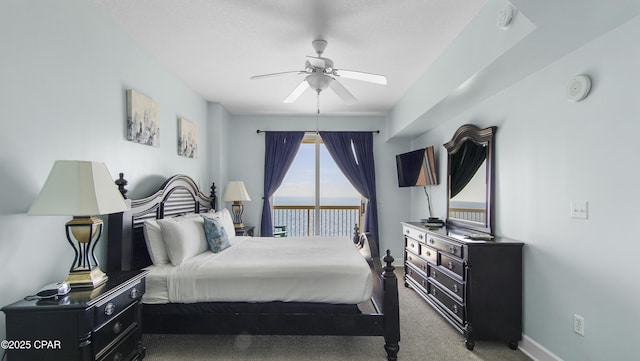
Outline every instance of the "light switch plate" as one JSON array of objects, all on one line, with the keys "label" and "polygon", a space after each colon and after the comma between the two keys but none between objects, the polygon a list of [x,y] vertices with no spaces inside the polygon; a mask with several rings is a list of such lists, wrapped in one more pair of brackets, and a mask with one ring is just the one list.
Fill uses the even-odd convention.
[{"label": "light switch plate", "polygon": [[588,201],[582,200],[572,200],[571,203],[570,207],[571,211],[571,216],[572,218],[581,219],[588,219]]}]

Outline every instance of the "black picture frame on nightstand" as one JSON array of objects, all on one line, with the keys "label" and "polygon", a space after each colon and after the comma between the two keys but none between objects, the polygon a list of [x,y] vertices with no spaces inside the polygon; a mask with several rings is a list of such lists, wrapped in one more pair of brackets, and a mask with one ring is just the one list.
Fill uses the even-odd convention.
[{"label": "black picture frame on nightstand", "polygon": [[245,236],[252,237],[254,236],[254,232],[255,226],[250,226],[246,225],[244,226],[239,228],[235,228],[235,235],[238,236]]},{"label": "black picture frame on nightstand", "polygon": [[108,279],[106,283],[96,288],[74,289],[58,301],[22,300],[1,308],[6,316],[6,340],[21,340],[26,347],[19,349],[6,349],[8,361],[57,360],[75,361],[116,360],[130,361],[143,359],[146,353],[142,340],[141,300],[145,290],[145,277],[148,271],[136,270],[137,271],[114,272],[107,273]]}]

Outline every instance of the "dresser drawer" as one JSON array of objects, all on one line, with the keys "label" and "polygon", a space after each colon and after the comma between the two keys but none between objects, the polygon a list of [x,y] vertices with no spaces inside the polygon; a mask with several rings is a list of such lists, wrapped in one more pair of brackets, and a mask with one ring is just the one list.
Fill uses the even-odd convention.
[{"label": "dresser drawer", "polygon": [[136,313],[138,305],[137,303],[132,303],[129,307],[106,323],[94,332],[93,339],[94,348],[96,355],[102,354],[104,349],[123,335],[127,334],[130,330],[136,326]]},{"label": "dresser drawer", "polygon": [[423,245],[420,250],[420,256],[430,262],[434,264],[437,264],[437,250],[434,249]]},{"label": "dresser drawer", "polygon": [[407,267],[406,268],[406,275],[419,285],[420,285],[426,290],[428,287],[428,285],[426,277],[419,272],[409,266]]},{"label": "dresser drawer", "polygon": [[415,239],[409,238],[405,238],[405,248],[417,254],[420,254],[421,244],[417,241]]},{"label": "dresser drawer", "polygon": [[426,244],[429,246],[439,250],[445,253],[453,255],[460,258],[463,258],[463,248],[461,244],[456,243],[448,241],[439,237],[434,236],[429,234],[426,239]]},{"label": "dresser drawer", "polygon": [[464,306],[460,303],[448,295],[448,293],[441,289],[433,283],[430,282],[428,285],[428,293],[431,298],[436,300],[450,315],[454,317],[456,321],[462,325],[464,321]]},{"label": "dresser drawer", "polygon": [[428,267],[426,262],[416,255],[408,251],[407,250],[405,257],[406,261],[414,266],[419,269],[427,275],[427,271]]},{"label": "dresser drawer", "polygon": [[440,285],[448,290],[459,302],[464,302],[464,284],[458,281],[441,271],[435,267],[429,267],[429,275],[430,279],[436,282]]},{"label": "dresser drawer", "polygon": [[139,301],[144,293],[144,283],[138,282],[120,293],[111,299],[98,305],[95,309],[95,325],[100,325],[112,319],[131,304]]},{"label": "dresser drawer", "polygon": [[426,232],[409,227],[405,226],[403,226],[403,231],[405,236],[412,238],[419,241],[424,241],[426,238]]},{"label": "dresser drawer", "polygon": [[462,280],[464,276],[464,263],[460,260],[446,255],[440,252],[440,261],[439,265],[460,277]]}]

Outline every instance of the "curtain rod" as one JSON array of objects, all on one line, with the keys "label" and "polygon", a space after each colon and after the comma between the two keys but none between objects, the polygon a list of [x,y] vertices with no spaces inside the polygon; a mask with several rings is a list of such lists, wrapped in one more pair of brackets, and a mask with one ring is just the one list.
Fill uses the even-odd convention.
[{"label": "curtain rod", "polygon": [[[380,132],[380,130],[375,130],[373,131],[336,131],[339,132],[369,132],[379,134]],[[307,130],[301,132],[310,133],[317,133],[320,131],[316,130]],[[255,132],[258,134],[267,132],[269,131],[263,130],[259,130],[259,129]],[[331,132],[336,132],[334,131],[333,131]]]}]

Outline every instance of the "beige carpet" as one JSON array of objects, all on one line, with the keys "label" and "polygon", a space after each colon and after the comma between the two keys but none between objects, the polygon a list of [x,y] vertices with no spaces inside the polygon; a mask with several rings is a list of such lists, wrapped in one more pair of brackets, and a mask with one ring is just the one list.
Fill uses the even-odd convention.
[{"label": "beige carpet", "polygon": [[[144,335],[143,340],[147,350],[145,361],[171,361],[175,360],[198,361],[213,360],[246,361],[258,360],[299,361],[353,360],[358,361],[386,360],[386,354],[383,347],[384,341],[382,337],[305,336],[261,336],[243,335],[227,336],[205,335]],[[477,341],[474,351],[468,351],[465,346],[463,337],[413,291],[404,287],[402,282],[399,278],[399,288],[401,323],[401,338],[398,359],[402,361],[479,361],[531,361],[522,352],[509,349],[505,343]]]}]

